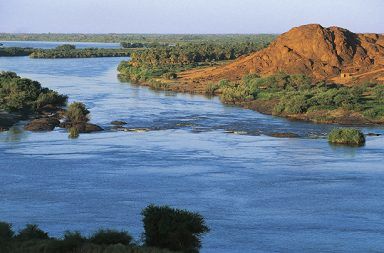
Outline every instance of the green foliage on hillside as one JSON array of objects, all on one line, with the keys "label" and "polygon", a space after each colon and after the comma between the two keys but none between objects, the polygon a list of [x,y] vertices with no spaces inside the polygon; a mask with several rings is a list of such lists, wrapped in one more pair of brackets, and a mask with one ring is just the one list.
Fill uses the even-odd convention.
[{"label": "green foliage on hillside", "polygon": [[273,113],[277,115],[286,115],[303,114],[321,110],[328,111],[341,109],[360,113],[370,120],[384,120],[384,85],[370,84],[350,87],[334,84],[329,84],[322,82],[318,83],[314,83],[307,77],[303,75],[289,75],[281,73],[265,77],[261,77],[254,75],[245,76],[241,82],[221,82],[217,89],[216,93],[220,93],[221,99],[224,103],[233,104],[239,104],[259,100],[273,100],[277,101]]},{"label": "green foliage on hillside", "polygon": [[47,105],[60,106],[65,106],[67,99],[67,97],[47,88],[43,88],[39,82],[17,76],[15,72],[0,72],[0,110],[6,110],[4,111],[14,112],[31,113],[35,112],[39,109]]}]

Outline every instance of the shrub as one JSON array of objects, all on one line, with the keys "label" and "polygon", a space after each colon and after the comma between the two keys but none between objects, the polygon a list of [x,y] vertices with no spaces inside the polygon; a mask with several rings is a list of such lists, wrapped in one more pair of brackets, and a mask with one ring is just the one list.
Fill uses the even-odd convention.
[{"label": "shrub", "polygon": [[61,95],[55,91],[48,91],[44,93],[40,93],[36,101],[36,107],[39,108],[46,106],[46,105],[63,106],[66,104],[68,97],[64,95]]},{"label": "shrub", "polygon": [[87,122],[89,120],[87,116],[90,112],[89,111],[83,103],[79,102],[72,102],[74,103],[70,104],[66,113],[66,114],[68,121],[75,123]]},{"label": "shrub", "polygon": [[205,94],[207,95],[211,95],[209,96],[215,95],[216,91],[219,89],[219,85],[215,83],[210,83],[206,85],[205,90]]},{"label": "shrub", "polygon": [[379,119],[384,117],[384,106],[380,106],[378,105],[373,108],[368,109],[363,112],[363,115],[367,117],[367,118],[374,119]]},{"label": "shrub", "polygon": [[72,127],[69,129],[69,133],[68,137],[72,139],[78,138],[79,136],[80,131],[79,131],[78,127]]},{"label": "shrub", "polygon": [[39,228],[37,225],[33,224],[27,224],[25,228],[19,232],[19,233],[16,237],[17,239],[22,241],[33,240],[38,240],[49,239],[48,234]]},{"label": "shrub", "polygon": [[12,225],[8,223],[2,222],[0,222],[0,242],[3,241],[8,241],[12,239],[14,235],[14,231],[12,229]]},{"label": "shrub", "polygon": [[340,128],[336,129],[333,129],[328,136],[328,141],[331,143],[336,144],[340,144],[354,146],[361,146],[365,144],[365,139],[364,135],[360,130],[351,128]]},{"label": "shrub", "polygon": [[80,249],[87,240],[86,238],[82,236],[79,232],[72,232],[66,231],[62,240],[58,239],[54,239],[49,241],[50,242],[46,242],[47,247],[46,245],[45,253],[66,253],[75,252],[75,250]]},{"label": "shrub", "polygon": [[121,232],[114,230],[100,230],[93,234],[91,238],[90,237],[90,242],[100,245],[110,245],[117,244],[130,245],[132,242],[132,237],[126,232]]},{"label": "shrub", "polygon": [[200,236],[210,230],[206,225],[204,219],[200,214],[178,209],[171,208],[167,206],[158,206],[150,205],[142,211],[144,227],[145,233],[144,231],[145,244],[148,246],[169,249],[169,250],[189,252],[198,252],[198,250],[201,246]]},{"label": "shrub", "polygon": [[162,75],[165,79],[172,80],[177,78],[177,74],[174,72],[167,72]]}]

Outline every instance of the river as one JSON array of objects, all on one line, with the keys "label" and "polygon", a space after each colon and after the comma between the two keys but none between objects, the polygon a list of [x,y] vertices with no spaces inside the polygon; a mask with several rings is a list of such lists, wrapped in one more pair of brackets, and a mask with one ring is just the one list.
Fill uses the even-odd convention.
[{"label": "river", "polygon": [[[368,137],[366,146],[358,148],[329,146],[325,136],[334,126],[293,121],[260,114],[253,111],[221,104],[219,99],[195,95],[160,92],[118,81],[116,67],[123,58],[59,59],[31,59],[27,57],[0,57],[0,70],[13,70],[21,76],[37,80],[47,87],[68,95],[71,101],[83,101],[91,110],[91,121],[107,129],[103,133],[83,134],[77,139],[68,139],[68,135],[62,128],[46,133],[23,132],[21,125],[0,134],[0,220],[11,222],[17,231],[27,223],[36,223],[52,235],[59,236],[66,230],[78,230],[87,235],[100,227],[128,230],[137,240],[143,232],[140,211],[149,204],[163,204],[199,212],[204,216],[211,230],[203,239],[202,253],[263,252],[382,252],[384,248],[384,136]],[[129,127],[144,127],[152,130],[146,133],[110,131],[111,120],[125,120]],[[274,132],[290,132],[298,134],[301,138],[275,138],[267,135]],[[362,128],[364,132],[384,133],[384,127]]]}]

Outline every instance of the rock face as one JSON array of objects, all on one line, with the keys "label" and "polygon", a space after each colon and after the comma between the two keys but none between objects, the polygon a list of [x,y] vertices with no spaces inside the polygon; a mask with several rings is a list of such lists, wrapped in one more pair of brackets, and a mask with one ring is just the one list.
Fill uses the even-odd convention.
[{"label": "rock face", "polygon": [[58,119],[52,118],[41,118],[33,120],[27,124],[24,128],[25,130],[32,131],[40,132],[41,131],[51,131],[57,126],[59,126],[60,122]]},{"label": "rock face", "polygon": [[191,72],[181,75],[185,81],[189,79],[192,83],[201,82],[216,81],[224,79],[233,80],[240,80],[245,74],[256,73],[263,75],[269,75],[281,71],[290,74],[304,74],[312,77],[315,81],[324,80],[330,80],[339,83],[358,83],[366,81],[372,81],[384,83],[384,35],[374,34],[356,34],[342,28],[336,27],[325,28],[317,24],[311,24],[294,28],[280,36],[266,48],[262,50],[245,57],[242,57],[228,65]]}]

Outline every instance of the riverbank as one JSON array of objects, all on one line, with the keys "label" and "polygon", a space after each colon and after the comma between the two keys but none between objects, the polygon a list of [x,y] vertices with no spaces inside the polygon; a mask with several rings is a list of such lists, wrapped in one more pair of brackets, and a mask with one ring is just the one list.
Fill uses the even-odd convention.
[{"label": "riverbank", "polygon": [[[372,96],[372,87],[368,87],[369,91],[365,90],[359,91],[355,95],[352,87],[335,86],[332,84],[322,90],[323,95],[329,97],[321,98],[325,100],[329,99],[333,101],[328,104],[318,104],[305,110],[299,107],[306,106],[307,101],[298,101],[298,105],[292,103],[286,106],[298,107],[303,112],[297,113],[292,113],[291,109],[278,111],[277,109],[284,99],[289,95],[300,96],[301,92],[305,97],[307,90],[312,88],[308,87],[302,92],[298,91],[297,94],[290,94],[291,90],[276,90],[275,93],[283,93],[279,95],[273,95],[271,91],[267,92],[259,91],[260,98],[254,96],[248,87],[241,89],[236,87],[242,86],[235,83],[231,83],[224,81],[218,84],[212,83],[190,82],[184,79],[182,77],[174,80],[167,80],[163,78],[154,78],[144,81],[135,81],[135,84],[152,88],[151,89],[158,90],[196,94],[211,96],[219,96],[223,103],[253,110],[268,115],[272,115],[287,118],[291,120],[295,120],[306,121],[315,123],[330,124],[353,125],[379,125],[384,124],[384,112],[380,104],[373,105],[377,100],[370,101],[364,110],[360,108],[364,104],[359,104],[360,100],[353,100],[353,96],[362,96],[362,100]],[[130,81],[120,72],[119,77],[121,81]],[[373,89],[377,88],[381,94],[381,86],[374,85]],[[335,105],[334,100],[342,100],[339,105]],[[360,111],[353,110],[354,107],[359,108]],[[230,93],[231,99],[225,98]],[[351,94],[346,94],[349,90],[350,88]],[[235,89],[228,92],[226,89]],[[319,87],[313,86],[313,90]],[[304,100],[309,98],[302,97]],[[266,86],[261,88],[265,90]],[[332,92],[336,94],[327,94]],[[370,94],[362,94],[365,92]]]}]

